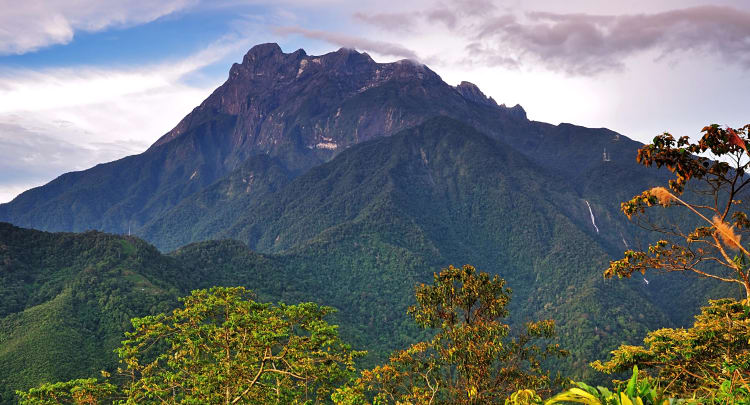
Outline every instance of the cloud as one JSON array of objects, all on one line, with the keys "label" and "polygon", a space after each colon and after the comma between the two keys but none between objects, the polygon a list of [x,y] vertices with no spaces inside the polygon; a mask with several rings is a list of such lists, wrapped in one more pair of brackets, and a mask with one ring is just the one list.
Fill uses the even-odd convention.
[{"label": "cloud", "polygon": [[527,57],[548,67],[560,69],[569,73],[587,75],[623,68],[628,58],[637,53],[654,51],[663,56],[679,51],[702,51],[721,56],[727,63],[736,63],[746,69],[750,68],[750,13],[730,7],[701,6],[652,14],[641,14],[613,16],[580,14],[528,13],[525,21],[512,18],[499,18],[485,22],[479,33],[484,38],[495,36],[494,43],[502,43],[516,50],[518,59]]},{"label": "cloud", "polygon": [[[464,49],[467,63],[508,67],[541,66],[547,69],[574,75],[591,75],[624,69],[630,57],[653,53],[660,57],[670,56],[678,52],[691,51],[719,57],[726,63],[740,66],[746,70],[750,70],[750,12],[730,6],[699,6],[653,13],[600,15],[577,13],[572,14],[545,12],[510,13],[491,7],[491,3],[481,0],[469,0],[452,7],[439,3],[418,12],[358,14],[354,17],[384,31],[407,25],[414,32],[422,31],[436,21],[441,21],[451,34],[461,37],[467,44]],[[399,23],[389,27],[388,17]]]},{"label": "cloud", "polygon": [[412,32],[414,20],[420,16],[420,13],[416,12],[404,12],[386,13],[368,14],[361,12],[357,12],[352,15],[356,19],[384,30],[391,30],[403,32]]},{"label": "cloud", "polygon": [[381,55],[388,56],[400,57],[417,61],[419,58],[415,52],[400,45],[389,42],[369,40],[361,37],[324,31],[307,29],[299,27],[279,27],[274,30],[280,35],[298,34],[310,39],[321,40],[341,47],[373,52]]},{"label": "cloud", "polygon": [[[5,122],[0,122],[0,148],[3,152],[3,159],[0,159],[0,203],[9,201],[18,194],[31,187],[38,186],[47,182],[65,171],[80,170],[98,163],[102,157],[112,157],[103,149],[94,149],[67,142],[59,136],[49,136],[45,133],[71,132],[77,130],[65,122],[46,123],[42,126],[37,125],[28,128],[13,121],[12,117],[3,117]],[[120,153],[130,154],[121,149]]]},{"label": "cloud", "polygon": [[0,203],[9,200],[21,191],[44,183],[67,171],[85,169],[100,163],[142,152],[160,136],[169,130],[206,97],[218,84],[215,80],[199,85],[189,85],[184,82],[185,78],[233,53],[247,50],[249,40],[233,35],[227,35],[201,51],[182,59],[135,68],[79,67],[75,68],[31,70],[27,69],[0,69],[0,150],[4,151],[0,163]]},{"label": "cloud", "polygon": [[194,4],[196,0],[167,0],[161,1],[139,0],[118,0],[114,1],[86,0],[69,1],[65,0],[23,0],[6,4],[0,16],[0,54],[21,54],[52,45],[69,43],[77,31],[95,32],[112,27],[122,27],[146,23],[161,17],[184,9]]}]

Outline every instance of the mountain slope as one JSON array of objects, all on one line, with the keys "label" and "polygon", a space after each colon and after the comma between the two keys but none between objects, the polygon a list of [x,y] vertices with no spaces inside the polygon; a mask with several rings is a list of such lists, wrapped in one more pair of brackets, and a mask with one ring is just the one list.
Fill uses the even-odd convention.
[{"label": "mountain slope", "polygon": [[[697,299],[691,303],[653,291],[641,281],[602,281],[601,272],[622,247],[610,243],[609,228],[622,227],[629,238],[635,233],[620,217],[599,221],[600,233],[591,224],[589,211],[574,184],[539,167],[509,146],[455,120],[446,117],[433,119],[389,137],[366,142],[348,149],[328,163],[312,169],[275,192],[253,201],[234,224],[206,237],[240,239],[256,250],[274,253],[285,274],[272,283],[294,280],[294,285],[281,295],[288,300],[314,300],[339,307],[344,335],[379,358],[411,341],[414,332],[403,314],[412,303],[413,284],[428,281],[433,271],[449,264],[471,263],[483,270],[505,277],[515,294],[511,306],[514,322],[550,317],[558,321],[563,341],[575,354],[569,362],[558,365],[570,373],[585,373],[587,361],[602,357],[620,342],[636,342],[646,331],[688,318],[715,285],[708,283],[690,287],[691,279],[672,277],[652,281],[676,290],[691,289]],[[203,243],[176,250],[178,256]],[[616,196],[604,200],[604,204],[615,204]],[[712,293],[726,294],[728,290],[719,288]],[[202,267],[211,265],[191,258]],[[592,207],[602,207],[592,199]]]},{"label": "mountain slope", "polygon": [[489,136],[502,140],[538,164],[566,175],[576,176],[601,160],[601,151],[607,146],[613,161],[629,159],[637,144],[623,137],[620,142],[611,142],[616,134],[606,130],[594,130],[568,125],[553,126],[528,120],[521,106],[507,108],[484,96],[476,86],[465,82],[455,87],[449,86],[427,67],[413,62],[376,63],[368,55],[345,49],[320,56],[308,56],[301,50],[284,54],[275,43],[252,47],[240,64],[233,65],[226,82],[144,153],[94,167],[88,170],[66,174],[44,186],[27,191],[8,204],[0,204],[0,220],[39,229],[77,231],[93,229],[122,233],[158,220],[168,211],[238,168],[249,159],[261,155],[271,155],[292,178],[331,158],[341,151],[357,143],[392,134],[437,116],[449,116],[471,125]]},{"label": "mountain slope", "polygon": [[55,381],[97,374],[99,370],[113,368],[115,357],[113,350],[119,343],[131,317],[160,312],[170,308],[176,302],[177,290],[171,280],[180,280],[177,261],[163,256],[153,247],[138,239],[91,232],[80,234],[55,234],[18,228],[0,222],[0,403],[8,403],[13,397],[12,389],[27,388],[42,381]]},{"label": "mountain slope", "polygon": [[[130,227],[136,229],[236,169],[249,158],[263,153],[275,157],[293,176],[329,159],[339,151],[359,142],[387,135],[440,114],[466,115],[477,103],[464,98],[458,90],[446,84],[433,72],[424,66],[407,61],[383,64],[375,63],[368,55],[345,49],[320,56],[308,56],[301,50],[286,55],[275,43],[254,46],[245,56],[242,63],[233,65],[226,82],[144,153],[94,167],[88,170],[66,174],[43,186],[25,192],[8,204],[0,204],[0,220],[44,230],[82,231],[89,228],[122,233]],[[511,120],[522,121],[517,110],[484,106]]]},{"label": "mountain slope", "polygon": [[[251,160],[234,175],[220,181],[188,207],[209,207],[220,212],[243,209],[217,236],[233,236],[274,255],[253,254],[243,243],[222,241],[190,244],[166,257],[136,238],[91,232],[83,234],[51,234],[1,225],[0,243],[3,283],[0,346],[0,363],[6,366],[5,387],[26,388],[33,382],[93,375],[98,368],[113,368],[113,352],[129,318],[171,308],[177,295],[214,285],[243,285],[256,291],[263,300],[294,302],[311,300],[337,308],[342,337],[370,353],[365,366],[383,361],[390,352],[426,336],[404,314],[413,301],[414,284],[429,281],[432,272],[451,263],[469,263],[505,278],[514,292],[511,310],[513,324],[548,317],[557,320],[563,345],[573,352],[572,358],[554,365],[572,376],[590,373],[587,364],[623,342],[636,342],[647,330],[674,324],[675,315],[696,310],[682,302],[670,302],[638,281],[605,282],[600,275],[610,256],[607,239],[592,228],[587,211],[582,214],[580,192],[564,178],[549,173],[511,147],[451,118],[437,117],[391,136],[359,144],[291,181],[271,157]],[[668,280],[672,289],[684,289],[690,280],[675,278]],[[693,289],[694,296],[706,297],[708,287]],[[245,197],[222,202],[220,197],[238,194]],[[241,193],[256,186],[259,193]]]}]

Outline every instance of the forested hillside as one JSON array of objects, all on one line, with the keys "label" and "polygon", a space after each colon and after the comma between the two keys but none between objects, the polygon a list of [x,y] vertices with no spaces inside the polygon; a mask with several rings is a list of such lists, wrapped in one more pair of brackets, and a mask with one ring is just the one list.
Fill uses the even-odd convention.
[{"label": "forested hillside", "polygon": [[96,374],[103,369],[111,369],[114,364],[113,350],[122,338],[122,332],[128,328],[132,317],[165,311],[173,306],[179,292],[173,281],[180,278],[179,266],[176,261],[160,254],[156,249],[139,239],[92,232],[80,234],[54,234],[17,228],[0,222],[0,377],[2,403],[10,403],[15,389],[34,385],[41,381],[55,381]]},{"label": "forested hillside", "polygon": [[[552,318],[557,322],[560,341],[572,354],[553,366],[569,375],[591,376],[590,361],[606,357],[607,352],[623,342],[637,342],[648,330],[678,324],[691,316],[709,295],[726,295],[727,290],[710,283],[693,284],[689,278],[652,277],[648,285],[640,277],[628,282],[604,281],[600,275],[610,257],[591,230],[583,230],[573,206],[581,201],[559,184],[564,180],[547,176],[524,157],[512,154],[500,143],[448,118],[432,120],[399,134],[353,147],[332,161],[292,180],[266,201],[260,197],[242,217],[246,220],[228,228],[257,248],[277,252],[272,254],[255,254],[243,243],[225,240],[191,244],[164,255],[137,238],[92,232],[51,234],[4,225],[0,234],[4,280],[2,353],[7,389],[26,388],[39,382],[90,376],[100,369],[113,369],[116,359],[113,351],[132,317],[163,311],[177,304],[175,298],[197,288],[216,286],[244,286],[256,292],[261,300],[293,303],[311,301],[339,309],[333,318],[341,327],[342,339],[370,352],[359,364],[367,367],[381,362],[392,352],[426,336],[404,314],[413,301],[414,285],[429,280],[433,272],[451,263],[471,262],[506,279],[513,292],[510,323],[519,324],[530,319]],[[667,284],[670,291],[682,291],[670,298],[659,293]]]}]

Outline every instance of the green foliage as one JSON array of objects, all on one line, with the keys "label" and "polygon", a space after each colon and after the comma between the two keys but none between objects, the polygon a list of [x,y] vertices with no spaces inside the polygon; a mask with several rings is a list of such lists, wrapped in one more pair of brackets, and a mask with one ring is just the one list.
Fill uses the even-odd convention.
[{"label": "green foliage", "polygon": [[632,376],[627,382],[619,382],[616,388],[612,390],[601,386],[594,387],[582,382],[572,382],[575,386],[556,395],[546,401],[542,401],[534,391],[526,389],[517,391],[506,401],[506,405],[549,405],[578,403],[590,405],[662,405],[685,404],[703,405],[714,404],[747,404],[750,400],[747,387],[738,387],[732,380],[725,380],[717,390],[705,392],[703,396],[697,396],[677,398],[670,398],[658,384],[658,379],[644,377],[643,372],[639,373],[637,366],[633,366]]},{"label": "green foliage", "polygon": [[130,318],[171,310],[177,302],[177,289],[170,280],[180,280],[179,264],[173,259],[164,256],[153,247],[138,239],[93,232],[78,234],[63,233],[55,234],[17,228],[7,224],[0,224],[0,404],[15,403],[15,390],[27,390],[41,383],[84,378],[98,375],[100,370],[114,370],[118,358],[113,352],[130,326]]},{"label": "green foliage", "polygon": [[28,404],[67,403],[83,404],[111,400],[117,390],[117,402],[132,404],[151,403],[316,403],[329,398],[333,389],[350,378],[354,370],[354,359],[363,353],[352,350],[339,339],[335,326],[329,324],[323,319],[332,309],[311,303],[292,305],[275,305],[259,303],[249,299],[249,292],[243,288],[216,287],[209,290],[197,290],[183,300],[184,305],[170,313],[132,319],[134,331],[126,334],[127,338],[117,350],[122,366],[118,369],[117,388],[109,382],[99,383],[94,379],[44,385],[18,394]]},{"label": "green foliage", "polygon": [[554,396],[544,403],[546,405],[573,403],[578,403],[591,405],[668,405],[680,403],[684,403],[685,401],[670,399],[663,396],[658,389],[653,386],[651,381],[647,379],[638,379],[638,367],[633,367],[633,373],[627,384],[619,388],[613,392],[606,388],[599,386],[595,388],[582,382],[575,383],[576,387],[570,389]]},{"label": "green foliage", "polygon": [[523,389],[515,392],[510,395],[505,401],[505,405],[538,405],[542,404],[542,400],[540,396],[533,390],[529,389]]},{"label": "green foliage", "polygon": [[[433,270],[457,262],[471,262],[491,274],[497,274],[515,288],[506,323],[520,331],[527,319],[555,319],[560,342],[572,355],[562,359],[549,359],[545,365],[572,377],[600,383],[587,363],[603,357],[619,344],[640,342],[649,329],[687,325],[708,294],[727,297],[727,289],[678,277],[651,277],[647,287],[641,279],[619,284],[602,280],[593,269],[602,267],[621,249],[623,236],[632,245],[638,239],[627,219],[613,216],[621,200],[643,189],[644,183],[657,181],[646,170],[614,157],[635,153],[636,144],[624,138],[614,142],[614,133],[564,125],[539,134],[546,142],[535,144],[536,135],[522,137],[530,150],[545,149],[547,161],[531,161],[509,144],[499,142],[460,122],[443,117],[432,119],[393,136],[363,143],[342,151],[333,160],[289,181],[273,158],[247,161],[228,179],[215,184],[168,216],[176,222],[151,222],[169,244],[209,237],[237,236],[244,242],[223,240],[195,243],[164,255],[137,238],[90,232],[82,234],[50,234],[0,224],[0,365],[0,403],[11,403],[14,389],[25,390],[40,383],[90,377],[103,369],[112,371],[118,362],[113,352],[125,331],[131,331],[130,319],[169,311],[177,305],[176,297],[210,286],[243,286],[256,292],[261,302],[313,302],[338,309],[329,319],[339,325],[342,339],[369,352],[358,364],[367,369],[386,361],[392,352],[431,338],[431,331],[419,328],[405,313],[414,302],[413,285],[430,281]],[[540,169],[552,159],[565,162],[576,175],[563,176]],[[546,152],[564,147],[574,141],[573,159]],[[596,235],[583,197],[590,202],[602,232]],[[600,151],[606,145],[614,160],[602,163]],[[674,288],[674,294],[659,294],[666,287]],[[254,178],[250,194],[246,192],[252,174]],[[608,186],[617,177],[616,191]]]},{"label": "green foliage", "polygon": [[[692,328],[664,328],[649,333],[642,346],[623,345],[612,353],[611,359],[604,363],[597,361],[591,364],[596,369],[610,374],[637,366],[649,370],[669,394],[694,399],[702,403],[747,403],[750,378],[750,275],[748,261],[750,254],[741,244],[741,236],[750,226],[746,212],[738,208],[744,187],[750,184],[746,171],[750,165],[747,148],[750,125],[736,129],[713,126],[704,127],[702,139],[694,143],[687,137],[676,139],[668,133],[659,136],[639,150],[637,160],[645,166],[666,167],[676,177],[669,181],[669,190],[663,187],[652,188],[623,203],[621,208],[628,218],[634,218],[670,240],[660,240],[643,251],[627,250],[623,259],[611,262],[604,277],[629,277],[635,272],[644,273],[651,269],[673,272],[693,273],[702,277],[742,286],[745,292],[745,300],[724,299],[712,301],[698,314]],[[649,207],[683,207],[701,223],[691,231],[689,224],[656,225],[648,216]],[[689,185],[694,187],[693,194],[684,193]],[[703,193],[707,198],[698,198]]]},{"label": "green foliage", "polygon": [[591,364],[595,369],[608,373],[623,371],[637,365],[652,372],[667,392],[674,396],[707,398],[721,393],[725,395],[736,391],[737,395],[746,395],[750,382],[750,306],[732,299],[714,300],[697,315],[694,325],[687,329],[660,329],[650,333],[644,340],[644,346],[622,346],[613,352],[610,360],[604,363],[597,361]]},{"label": "green foliage", "polygon": [[[580,377],[591,372],[586,364],[594,357],[603,356],[623,341],[634,344],[655,327],[688,323],[707,292],[682,279],[651,279],[652,288],[644,288],[642,280],[631,283],[606,283],[592,271],[603,266],[620,249],[622,237],[635,244],[627,220],[606,214],[617,210],[620,200],[643,187],[642,167],[600,161],[600,149],[595,150],[595,166],[582,151],[577,159],[592,167],[582,178],[561,178],[544,171],[509,146],[496,141],[458,121],[439,117],[390,137],[356,145],[340,153],[335,159],[298,177],[274,193],[261,196],[245,208],[235,222],[218,228],[221,232],[200,237],[234,237],[263,253],[272,266],[248,271],[230,253],[209,258],[209,251],[218,251],[220,242],[207,242],[180,249],[174,254],[194,272],[212,277],[216,272],[201,269],[234,268],[225,272],[242,281],[202,284],[202,288],[214,285],[246,285],[265,298],[289,302],[313,301],[339,308],[336,318],[344,339],[368,350],[367,367],[383,362],[392,351],[426,338],[404,314],[414,302],[412,285],[429,280],[433,270],[454,262],[472,262],[489,273],[500,275],[515,287],[508,323],[521,327],[527,319],[555,318],[562,344],[571,349],[571,357],[552,361],[553,367]],[[613,134],[591,131],[589,139],[635,153],[635,145],[611,141]],[[595,234],[582,194],[589,197],[600,227],[608,231]],[[654,292],[665,285],[675,285],[685,291],[684,296],[663,296]],[[605,190],[600,186],[617,176],[618,190]],[[204,223],[203,215],[192,215],[184,221]],[[636,308],[625,303],[639,301],[643,306]],[[169,227],[160,235],[170,235]]]},{"label": "green foliage", "polygon": [[505,281],[496,276],[491,277],[486,273],[476,271],[474,267],[466,265],[461,268],[449,267],[435,274],[432,285],[420,284],[416,290],[417,305],[410,308],[409,312],[420,326],[437,331],[431,340],[417,343],[392,355],[389,363],[363,372],[361,378],[352,386],[340,389],[333,398],[341,403],[363,403],[367,392],[374,394],[374,403],[421,403],[474,404],[498,402],[512,394],[518,386],[542,390],[548,390],[553,384],[548,371],[543,370],[541,362],[549,356],[563,356],[567,354],[556,345],[538,346],[531,341],[551,339],[555,334],[553,321],[530,322],[525,333],[509,338],[509,326],[500,321],[508,315],[506,306],[510,299],[510,290],[505,287]]},{"label": "green foliage", "polygon": [[117,387],[109,382],[101,382],[95,378],[79,379],[51,384],[47,383],[31,389],[27,392],[17,391],[21,405],[57,405],[62,404],[85,405],[92,405],[110,403],[118,396]]},{"label": "green foliage", "polygon": [[[635,272],[644,273],[651,269],[672,272],[691,272],[699,276],[742,286],[746,299],[750,299],[750,270],[748,266],[750,254],[741,244],[741,236],[750,229],[747,213],[737,208],[744,189],[750,182],[746,173],[750,165],[746,148],[750,128],[750,124],[738,129],[722,129],[717,124],[703,128],[703,137],[697,142],[693,142],[686,136],[676,139],[668,133],[655,137],[652,143],[644,146],[638,151],[637,161],[645,166],[664,166],[676,176],[669,182],[670,191],[663,187],[654,187],[621,204],[621,209],[628,218],[635,218],[643,225],[662,234],[666,239],[660,240],[643,251],[627,250],[623,259],[612,261],[604,277],[629,277]],[[650,219],[646,211],[655,206],[684,208],[701,223],[696,227],[676,224],[658,225]],[[694,186],[693,201],[687,198],[680,198],[688,185]],[[712,158],[695,155],[710,153]]]},{"label": "green foliage", "polygon": [[140,403],[165,399],[170,402],[207,403],[287,403],[327,398],[333,388],[353,371],[353,360],[360,352],[353,352],[339,340],[335,327],[322,320],[332,309],[311,303],[275,306],[247,300],[248,292],[242,288],[217,288],[198,290],[184,300],[184,308],[175,309],[172,314],[133,319],[134,332],[129,333],[118,352],[125,367],[121,372],[127,373],[134,382],[125,389],[129,402]]}]

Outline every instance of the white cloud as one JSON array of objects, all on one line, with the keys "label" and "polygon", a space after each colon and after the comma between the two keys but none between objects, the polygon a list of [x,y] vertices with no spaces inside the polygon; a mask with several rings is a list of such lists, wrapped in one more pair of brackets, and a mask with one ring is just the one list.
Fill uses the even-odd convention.
[{"label": "white cloud", "polygon": [[84,31],[93,32],[112,27],[122,27],[146,23],[161,17],[184,9],[194,4],[196,0],[116,0],[112,1],[92,0],[22,0],[0,0],[0,54],[21,54],[56,44],[66,44],[72,40],[76,31]]},{"label": "white cloud", "polygon": [[392,56],[414,60],[418,60],[417,54],[410,50],[396,43],[392,42],[377,41],[352,35],[315,30],[311,30],[299,27],[280,27],[275,30],[277,34],[285,36],[291,34],[298,34],[310,39],[320,40],[340,47],[356,49],[359,51],[364,51],[373,52],[381,55]]},{"label": "white cloud", "polygon": [[[419,11],[355,12],[353,17],[378,29],[380,36],[396,33],[410,32],[409,37],[443,30],[463,40],[465,48],[464,57],[470,62],[485,66],[518,67],[540,65],[551,71],[558,71],[572,75],[591,75],[614,70],[622,70],[632,57],[655,50],[663,55],[694,50],[700,51],[711,57],[718,55],[727,63],[739,65],[750,71],[750,11],[730,6],[706,5],[675,9],[651,13],[598,14],[540,11],[528,11],[524,12],[499,10],[486,0],[459,0],[449,6],[438,2]],[[325,33],[318,32],[316,37],[325,39]]]},{"label": "white cloud", "polygon": [[207,96],[220,83],[220,79],[197,86],[185,84],[184,77],[250,46],[247,40],[228,35],[201,51],[181,60],[164,62],[155,65],[137,68],[114,68],[88,67],[34,70],[0,69],[0,148],[4,158],[0,170],[0,202],[6,202],[25,189],[42,184],[67,171],[85,169],[94,165],[141,152],[175,125]]}]

